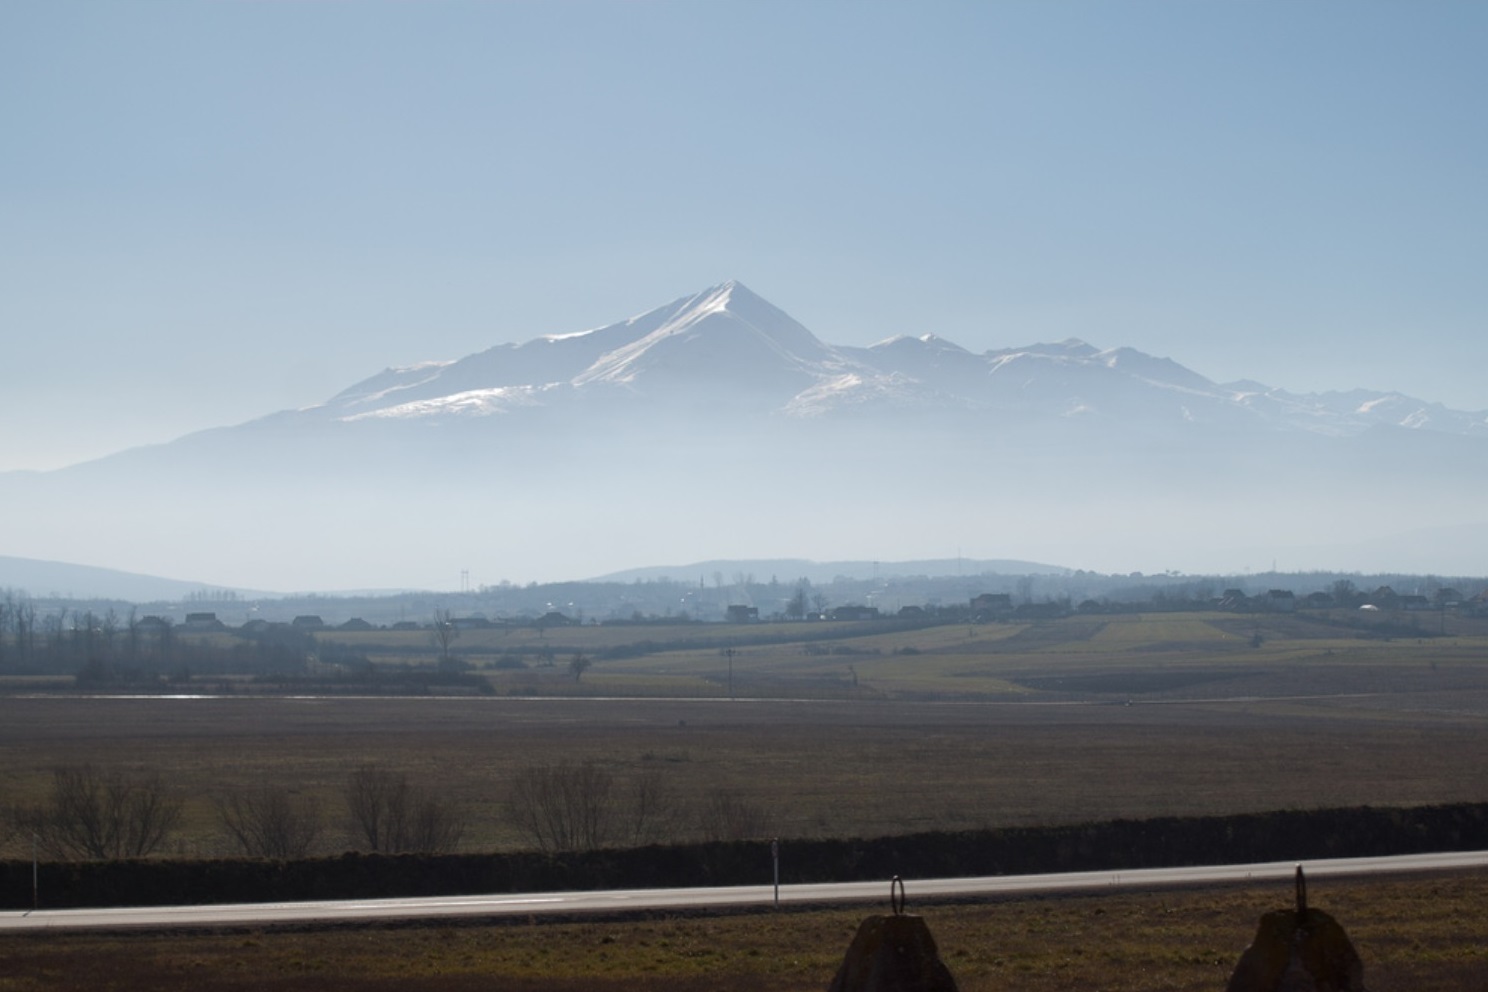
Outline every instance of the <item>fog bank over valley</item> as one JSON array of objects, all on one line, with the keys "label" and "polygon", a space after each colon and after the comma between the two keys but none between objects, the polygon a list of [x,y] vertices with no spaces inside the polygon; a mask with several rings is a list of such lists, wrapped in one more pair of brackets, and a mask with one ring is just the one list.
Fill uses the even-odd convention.
[{"label": "fog bank over valley", "polygon": [[1101,572],[1235,573],[1265,569],[1477,573],[1488,553],[1479,498],[1488,470],[1488,418],[1393,393],[1295,395],[1254,383],[1217,384],[1171,360],[1071,341],[974,354],[934,335],[895,338],[871,348],[833,347],[742,285],[731,281],[604,328],[501,346],[459,360],[388,370],[322,403],[53,471],[0,475],[0,494],[11,517],[27,524],[11,533],[7,553],[251,589],[449,588],[457,584],[567,580],[663,562],[772,557],[885,561],[957,557],[1017,559]]}]

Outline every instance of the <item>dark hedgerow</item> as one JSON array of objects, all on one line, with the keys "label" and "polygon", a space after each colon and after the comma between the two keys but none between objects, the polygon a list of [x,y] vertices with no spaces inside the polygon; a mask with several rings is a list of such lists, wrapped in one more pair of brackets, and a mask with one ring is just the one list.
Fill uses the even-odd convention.
[{"label": "dark hedgerow", "polygon": [[[1222,817],[1122,820],[1071,826],[921,834],[867,839],[781,841],[782,883],[1019,874],[1388,855],[1488,848],[1488,803],[1418,807],[1293,810]],[[133,860],[45,864],[41,868],[41,904],[48,908],[370,898],[643,887],[679,887],[762,884],[770,876],[767,840],[600,850],[580,853],[519,853],[444,855],[351,854],[311,860]],[[0,909],[30,908],[32,895],[31,861],[0,861]]]}]

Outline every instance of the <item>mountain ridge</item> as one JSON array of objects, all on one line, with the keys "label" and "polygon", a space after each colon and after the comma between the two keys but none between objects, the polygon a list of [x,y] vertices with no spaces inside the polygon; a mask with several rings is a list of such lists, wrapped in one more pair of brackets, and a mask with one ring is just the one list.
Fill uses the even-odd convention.
[{"label": "mountain ridge", "polygon": [[[678,565],[640,565],[593,577],[560,579],[556,584],[624,583],[669,578],[679,581],[724,570],[731,582],[740,571],[761,578],[777,574],[782,581],[828,582],[840,576],[855,580],[912,576],[946,578],[958,575],[1068,575],[1073,571],[1059,566],[1009,560],[933,559],[909,561],[816,561],[804,558],[707,560]],[[282,589],[248,589],[73,563],[0,555],[0,598],[7,594],[37,599],[147,603],[183,601],[195,596],[229,594],[240,599],[270,599],[304,595],[306,590]],[[445,592],[388,586],[381,590],[359,589],[319,590],[317,594],[331,596],[399,595],[408,592]]]},{"label": "mountain ridge", "polygon": [[[772,558],[922,560],[930,550],[959,546],[981,560],[1062,561],[1084,571],[1219,572],[1308,548],[1306,567],[1469,573],[1488,555],[1488,523],[1476,497],[1488,484],[1488,417],[1388,392],[1291,393],[1253,382],[1216,383],[1173,360],[1126,348],[1101,349],[1079,338],[974,353],[936,334],[895,336],[867,347],[830,345],[740,283],[730,281],[603,327],[504,344],[451,361],[428,362],[364,377],[314,407],[282,411],[45,473],[0,476],[0,510],[27,526],[8,530],[4,552],[28,557],[96,562],[143,573],[220,575],[239,588],[408,588],[486,561],[488,577],[546,578],[616,572],[641,561]],[[1380,540],[1430,525],[1459,529],[1428,544]]]},{"label": "mountain ridge", "polygon": [[865,407],[937,409],[950,414],[995,411],[1062,417],[1100,415],[1206,421],[1333,433],[1357,433],[1379,424],[1488,437],[1488,412],[1461,411],[1396,392],[1364,390],[1292,393],[1252,381],[1221,385],[1174,360],[1124,346],[1102,350],[1078,338],[973,352],[937,334],[899,335],[867,347],[831,346],[738,281],[728,281],[621,321],[577,333],[541,335],[521,343],[503,344],[456,360],[387,369],[300,413],[330,419],[431,419],[521,413],[565,403],[584,391],[617,394],[629,401],[669,399],[669,391],[694,398],[700,390],[734,394],[757,412],[816,419],[842,413],[860,415]]}]

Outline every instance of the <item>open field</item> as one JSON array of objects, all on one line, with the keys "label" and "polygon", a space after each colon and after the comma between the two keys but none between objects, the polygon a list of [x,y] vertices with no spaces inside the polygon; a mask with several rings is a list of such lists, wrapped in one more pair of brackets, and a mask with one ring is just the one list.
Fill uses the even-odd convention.
[{"label": "open field", "polygon": [[[900,627],[875,623],[640,626],[461,632],[463,661],[539,646],[557,657],[552,667],[476,670],[494,683],[492,695],[390,697],[325,694],[302,697],[243,691],[224,696],[89,696],[41,692],[33,681],[0,698],[0,805],[34,802],[45,794],[53,766],[85,763],[163,773],[187,798],[183,827],[164,854],[210,857],[226,853],[213,798],[266,784],[318,800],[332,826],[322,846],[329,852],[345,847],[338,810],[349,774],[370,761],[402,771],[470,812],[463,850],[511,849],[528,843],[508,822],[508,787],[520,768],[559,760],[596,761],[623,783],[645,771],[665,785],[673,816],[670,839],[693,840],[706,797],[726,790],[765,811],[764,831],[784,837],[856,836],[1173,815],[1205,815],[1280,809],[1482,801],[1488,792],[1488,622],[1452,617],[1447,637],[1388,638],[1325,616],[1156,613],[1072,618],[1037,623]],[[427,634],[378,631],[357,635],[368,655],[404,646],[432,662]],[[563,672],[565,654],[582,649],[598,660],[580,681]],[[20,856],[24,840],[13,836],[4,851]]]},{"label": "open field", "polygon": [[594,760],[623,778],[651,768],[667,784],[679,807],[678,839],[686,839],[698,804],[711,791],[726,787],[766,808],[770,832],[785,837],[857,836],[1164,815],[1197,815],[1279,809],[1481,801],[1488,792],[1488,694],[1461,677],[1440,688],[1424,670],[1413,689],[1359,693],[1344,679],[1300,674],[1310,692],[1273,698],[1149,699],[1131,704],[1059,700],[986,703],[676,699],[346,698],[148,698],[0,697],[0,794],[6,802],[32,801],[44,794],[52,766],[84,762],[163,772],[187,797],[185,827],[167,853],[209,857],[224,853],[210,798],[267,782],[316,798],[332,813],[351,770],[368,761],[401,770],[472,812],[463,850],[512,848],[524,842],[507,823],[505,792],[518,768],[559,759]]},{"label": "open field", "polygon": [[[827,987],[866,909],[628,919],[612,921],[155,935],[57,935],[0,938],[0,992],[55,992],[145,988],[199,992],[295,992],[332,986],[346,992],[501,989],[522,992],[706,992],[819,992]],[[915,905],[912,886],[910,911],[924,916],[962,992],[1063,992],[1076,988],[1118,992],[1214,992],[1223,986],[1264,911],[1289,908],[1290,891],[1247,887],[1098,896],[1050,897],[961,905]],[[1488,900],[1488,874],[1314,884],[1311,902],[1340,921],[1363,961],[1369,989],[1421,992],[1477,992],[1488,985],[1488,923],[1480,910]]]},{"label": "open field", "polygon": [[[1214,686],[1222,695],[1272,695],[1334,685],[1337,671],[1350,668],[1358,688],[1397,688],[1426,670],[1450,675],[1463,665],[1476,671],[1488,656],[1488,619],[1391,614],[1370,621],[1348,611],[1289,614],[1173,613],[1083,615],[1038,622],[918,625],[886,621],[858,623],[632,625],[466,630],[452,643],[454,657],[474,667],[497,695],[566,695],[729,696],[809,698],[934,698],[968,700],[1017,699],[1032,691],[1115,694]],[[431,664],[436,654],[429,634],[418,630],[323,633],[323,639],[364,654],[379,666]],[[577,683],[568,673],[568,661],[580,652],[594,664]]]},{"label": "open field", "polygon": [[[1362,805],[1412,805],[1488,799],[1488,627],[1456,622],[1445,637],[1388,639],[1313,618],[1157,614],[899,630],[846,624],[815,640],[779,640],[774,624],[742,630],[694,626],[465,633],[459,655],[492,683],[492,695],[395,697],[238,691],[226,696],[134,697],[48,693],[44,682],[15,683],[0,699],[0,804],[33,802],[45,795],[53,766],[80,763],[162,772],[186,798],[185,823],[164,854],[209,857],[228,854],[212,798],[266,783],[319,801],[333,825],[348,775],[366,761],[403,771],[470,812],[463,850],[513,849],[528,843],[508,821],[508,785],[522,767],[564,759],[597,762],[622,780],[648,769],[665,781],[676,808],[675,839],[691,839],[704,798],[724,788],[766,811],[765,837],[870,836],[920,831]],[[750,990],[824,989],[861,914],[835,911],[579,923],[155,936],[66,936],[0,940],[0,990],[137,988],[249,990],[343,989]],[[1265,910],[1283,907],[1290,893],[1240,889],[922,907],[963,990],[1218,990]],[[1360,950],[1371,989],[1452,992],[1488,987],[1488,936],[1482,916],[1488,876],[1329,884],[1312,901],[1340,918]],[[372,640],[359,648],[389,664],[432,664],[427,637],[401,646]],[[567,656],[581,649],[596,659],[580,681],[565,674]],[[11,836],[3,852],[28,857],[25,838]],[[530,668],[487,668],[508,652]],[[338,851],[347,841],[333,829],[324,848]]]}]

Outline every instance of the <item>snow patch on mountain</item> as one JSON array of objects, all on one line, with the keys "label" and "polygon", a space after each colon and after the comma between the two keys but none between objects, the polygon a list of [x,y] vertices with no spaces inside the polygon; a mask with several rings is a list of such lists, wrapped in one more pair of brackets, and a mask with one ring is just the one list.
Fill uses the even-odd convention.
[{"label": "snow patch on mountain", "polygon": [[872,406],[898,411],[940,409],[952,406],[954,399],[927,387],[919,381],[901,373],[883,375],[854,372],[825,379],[796,395],[781,409],[784,414],[791,417],[811,418]]},{"label": "snow patch on mountain", "polygon": [[386,369],[374,376],[355,384],[327,401],[322,407],[342,410],[372,406],[390,401],[397,402],[400,393],[437,380],[441,371],[456,363],[449,361],[430,361],[411,366]]},{"label": "snow patch on mountain", "polygon": [[509,412],[515,409],[539,405],[538,395],[550,387],[522,386],[472,390],[426,399],[407,402],[362,413],[340,417],[345,422],[427,418],[461,416],[487,416]]}]

